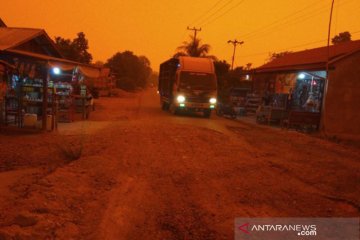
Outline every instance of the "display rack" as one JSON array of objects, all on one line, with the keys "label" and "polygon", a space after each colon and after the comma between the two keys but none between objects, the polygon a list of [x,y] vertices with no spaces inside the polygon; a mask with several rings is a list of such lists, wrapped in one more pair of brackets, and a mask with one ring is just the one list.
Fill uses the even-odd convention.
[{"label": "display rack", "polygon": [[59,123],[60,122],[69,122],[73,121],[74,109],[74,101],[71,95],[72,91],[72,87],[69,83],[65,83],[59,82],[54,84],[55,91],[58,101],[57,115]]},{"label": "display rack", "polygon": [[[49,130],[54,129],[55,125],[55,121],[56,111],[57,101],[55,93],[55,89],[52,83],[49,83],[47,90],[47,103],[46,112],[43,112],[44,102],[43,95],[44,88],[42,84],[32,84],[26,83],[21,88],[21,92],[19,100],[21,109],[22,109],[24,115],[23,117],[27,118],[31,116],[35,121],[34,125],[39,120],[39,116],[43,116],[43,114],[46,114],[48,119],[47,127]],[[25,123],[25,128],[27,125]]]}]

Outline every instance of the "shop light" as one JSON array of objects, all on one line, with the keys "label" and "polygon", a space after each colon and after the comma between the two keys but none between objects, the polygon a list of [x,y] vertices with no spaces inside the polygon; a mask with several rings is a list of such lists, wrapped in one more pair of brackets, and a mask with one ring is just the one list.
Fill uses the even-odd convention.
[{"label": "shop light", "polygon": [[211,110],[212,109],[215,109],[215,106],[214,105],[210,105]]},{"label": "shop light", "polygon": [[298,75],[298,79],[305,79],[306,76],[305,73],[301,73]]},{"label": "shop light", "polygon": [[54,67],[52,70],[52,72],[56,75],[62,74],[61,73],[61,71],[59,67]]}]

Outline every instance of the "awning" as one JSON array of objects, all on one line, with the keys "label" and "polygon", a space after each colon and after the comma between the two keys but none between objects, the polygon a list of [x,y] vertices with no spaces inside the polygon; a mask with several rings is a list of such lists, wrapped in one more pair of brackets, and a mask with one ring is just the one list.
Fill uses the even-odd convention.
[{"label": "awning", "polygon": [[93,78],[98,78],[100,77],[100,73],[101,73],[99,68],[91,68],[83,66],[79,66],[78,68],[82,75],[86,76],[84,77]]},{"label": "awning", "polygon": [[72,70],[76,68],[80,71],[83,76],[90,78],[98,78],[106,75],[103,74],[107,74],[108,76],[110,69],[106,68],[97,67],[86,64],[81,63],[65,59],[58,58],[40,54],[17,50],[6,50],[6,52],[12,53],[38,59],[47,61],[50,67],[57,67],[61,69],[63,71],[67,71]]},{"label": "awning", "polygon": [[68,63],[56,61],[51,60],[51,61],[48,62],[48,63],[51,68],[55,68],[55,67],[59,68],[63,71],[69,71],[74,69],[75,67],[76,69],[76,65],[72,64],[73,63]]}]

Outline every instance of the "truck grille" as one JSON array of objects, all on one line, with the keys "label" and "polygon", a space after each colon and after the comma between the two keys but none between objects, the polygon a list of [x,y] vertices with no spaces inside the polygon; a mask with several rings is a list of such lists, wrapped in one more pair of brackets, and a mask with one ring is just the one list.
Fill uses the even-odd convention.
[{"label": "truck grille", "polygon": [[186,101],[188,102],[201,103],[207,103],[209,102],[209,98],[199,97],[186,97]]}]

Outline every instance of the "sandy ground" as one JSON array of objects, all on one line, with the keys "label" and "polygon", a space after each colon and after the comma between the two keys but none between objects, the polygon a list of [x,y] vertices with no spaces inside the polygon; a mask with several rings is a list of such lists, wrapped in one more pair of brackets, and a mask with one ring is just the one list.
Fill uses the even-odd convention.
[{"label": "sandy ground", "polygon": [[195,116],[175,116],[160,110],[155,90],[151,89],[145,92],[116,98],[101,98],[96,104],[96,111],[91,114],[89,121],[61,124],[58,131],[54,133],[31,134],[15,133],[4,130],[0,134],[0,239],[185,239],[234,239],[234,217],[360,217],[360,150],[354,147],[337,144],[292,131],[277,129],[245,122],[223,119],[213,116],[210,120]]}]

